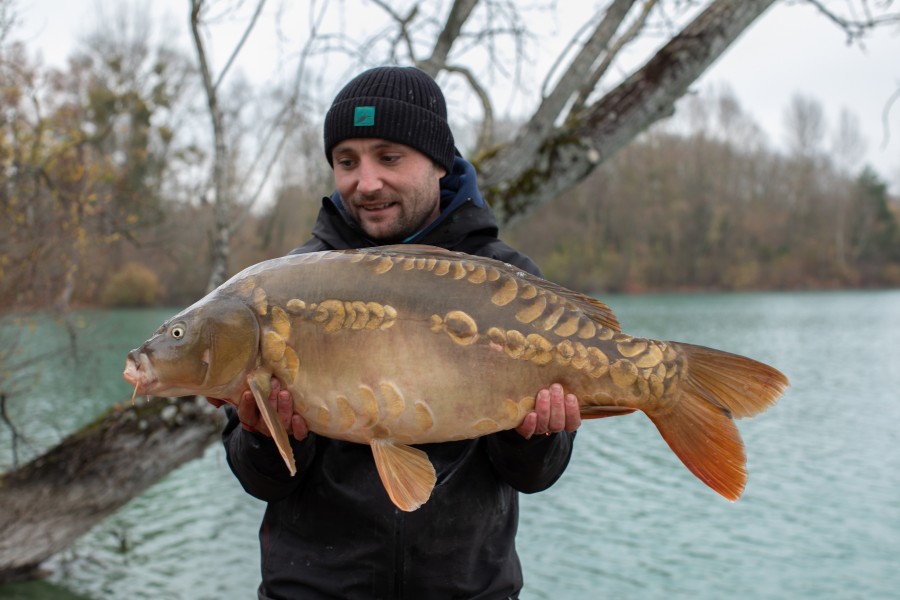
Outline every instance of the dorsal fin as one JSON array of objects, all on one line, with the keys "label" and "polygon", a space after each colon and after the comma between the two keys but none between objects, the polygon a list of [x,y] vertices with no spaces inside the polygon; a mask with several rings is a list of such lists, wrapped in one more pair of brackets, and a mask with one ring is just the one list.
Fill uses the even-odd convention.
[{"label": "dorsal fin", "polygon": [[533,284],[557,295],[581,309],[589,318],[598,324],[621,333],[621,325],[611,308],[600,300],[591,297],[529,274],[525,274],[528,281]]}]

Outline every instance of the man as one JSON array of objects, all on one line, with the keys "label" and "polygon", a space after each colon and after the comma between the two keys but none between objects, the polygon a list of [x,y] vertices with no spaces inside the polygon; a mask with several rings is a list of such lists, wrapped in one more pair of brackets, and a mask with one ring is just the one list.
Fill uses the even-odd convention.
[{"label": "man", "polygon": [[[535,408],[517,429],[470,440],[422,445],[436,468],[437,482],[430,500],[410,514],[396,509],[383,489],[368,446],[329,439],[309,432],[303,418],[293,411],[291,395],[274,381],[270,399],[290,435],[299,473],[290,477],[249,393],[245,394],[237,409],[227,406],[229,421],[223,435],[229,465],[247,492],[269,503],[261,526],[262,582],[257,593],[260,599],[354,598],[469,599],[516,598],[522,586],[522,574],[514,542],[518,519],[518,492],[539,492],[558,480],[570,458],[575,431],[581,423],[576,398],[557,385],[537,392]],[[426,73],[412,68],[386,67],[369,70],[356,77],[337,95],[324,123],[325,154],[334,171],[335,193],[324,200],[311,239],[292,253],[374,246],[391,243],[420,243],[496,258],[539,275],[534,262],[497,239],[498,228],[490,210],[477,190],[475,170],[456,153],[441,89]],[[459,394],[466,394],[465,382],[460,382]]]}]

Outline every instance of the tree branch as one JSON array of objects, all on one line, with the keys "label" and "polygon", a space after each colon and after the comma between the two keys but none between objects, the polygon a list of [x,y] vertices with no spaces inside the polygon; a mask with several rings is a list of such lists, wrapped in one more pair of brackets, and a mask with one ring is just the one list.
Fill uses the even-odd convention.
[{"label": "tree branch", "polygon": [[846,18],[838,14],[826,6],[820,0],[805,0],[808,4],[812,5],[815,9],[842,29],[847,34],[847,43],[851,44],[863,38],[867,32],[879,26],[896,22],[900,22],[900,14],[894,13],[889,13],[876,17],[871,14],[867,0],[862,0],[862,7],[866,15],[861,19]]},{"label": "tree branch", "polygon": [[554,199],[583,179],[599,164],[658,119],[673,113],[675,103],[689,87],[774,0],[716,0],[640,69],[600,100],[538,140],[537,149],[529,153],[520,153],[521,138],[476,162],[481,175],[482,190],[502,220],[508,221],[547,201]]},{"label": "tree branch", "polygon": [[215,83],[214,88],[218,89],[220,85],[249,36],[263,10],[266,0],[259,0],[256,9],[243,33],[241,38],[233,50]]},{"label": "tree branch", "polygon": [[201,72],[214,139],[213,176],[213,184],[215,197],[216,233],[213,240],[213,254],[211,274],[207,289],[212,290],[226,280],[228,271],[231,207],[227,178],[227,144],[225,140],[225,129],[224,118],[218,102],[216,86],[213,82],[200,30],[201,14],[205,0],[193,0],[190,18],[191,32]]},{"label": "tree branch", "polygon": [[555,127],[558,118],[573,96],[588,77],[597,58],[608,46],[610,40],[633,5],[636,0],[613,0],[602,19],[564,73],[553,90],[544,98],[539,107],[526,125],[521,129],[513,143],[507,146],[504,151],[507,155],[504,160],[511,164],[523,164],[536,154]]},{"label": "tree branch", "polygon": [[149,402],[127,407],[115,407],[97,421],[83,428],[43,455],[16,470],[0,475],[0,579],[0,583],[29,578],[40,563],[67,546],[141,492],[182,464],[199,456],[220,433],[220,415],[202,398],[171,401],[167,398],[154,398]]},{"label": "tree branch", "polygon": [[574,113],[580,112],[584,107],[590,96],[595,90],[600,80],[621,50],[629,43],[634,40],[643,28],[650,13],[657,4],[657,0],[646,0],[640,14],[623,34],[616,38],[609,46],[600,62],[580,88],[569,112]]},{"label": "tree branch", "polygon": [[416,65],[434,78],[440,70],[446,66],[449,53],[456,41],[459,37],[463,27],[473,12],[479,0],[455,0],[449,12],[443,28],[438,36],[430,56],[423,61],[418,61]]}]

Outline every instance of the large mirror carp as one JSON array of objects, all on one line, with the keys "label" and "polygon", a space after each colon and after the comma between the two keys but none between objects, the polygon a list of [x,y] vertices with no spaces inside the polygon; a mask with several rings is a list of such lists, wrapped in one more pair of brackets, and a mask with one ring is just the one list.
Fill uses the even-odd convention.
[{"label": "large mirror carp", "polygon": [[147,342],[128,354],[124,375],[139,394],[169,396],[201,395],[234,401],[250,388],[288,468],[294,474],[294,461],[287,434],[267,402],[273,374],[292,393],[296,410],[316,434],[371,446],[378,472],[393,503],[408,512],[427,502],[435,483],[435,472],[425,453],[413,445],[472,438],[517,427],[533,408],[535,392],[556,382],[578,397],[583,419],[643,412],[652,420],[667,443],[692,473],[725,498],[737,500],[747,480],[744,447],[733,419],[753,416],[774,404],[789,382],[778,370],[749,358],[695,345],[639,338],[622,333],[616,317],[605,304],[494,260],[425,246],[392,246],[349,251],[330,251],[277,258],[247,268],[190,307],[166,321]]}]

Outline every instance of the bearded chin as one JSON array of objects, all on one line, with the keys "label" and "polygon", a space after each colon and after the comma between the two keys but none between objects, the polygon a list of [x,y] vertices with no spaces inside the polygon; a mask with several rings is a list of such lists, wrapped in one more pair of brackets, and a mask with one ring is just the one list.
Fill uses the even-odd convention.
[{"label": "bearded chin", "polygon": [[400,227],[394,231],[390,231],[383,235],[370,235],[371,239],[382,245],[405,243],[412,243],[430,225],[436,220],[430,213],[419,217],[415,222],[405,222],[399,223]]}]

